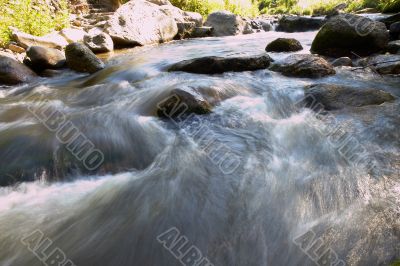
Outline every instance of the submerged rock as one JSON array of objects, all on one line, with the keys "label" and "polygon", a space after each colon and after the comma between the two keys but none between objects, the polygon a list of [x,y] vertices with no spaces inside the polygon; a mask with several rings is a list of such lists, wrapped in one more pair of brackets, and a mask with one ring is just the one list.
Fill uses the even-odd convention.
[{"label": "submerged rock", "polygon": [[161,10],[159,6],[143,0],[136,0],[134,1],[130,1],[120,7],[107,22],[104,27],[106,33],[110,35],[114,42],[114,46],[132,46],[166,42],[172,40],[178,32],[177,24],[173,18],[167,15]]},{"label": "submerged rock", "polygon": [[318,56],[313,55],[309,54],[295,54],[273,64],[270,69],[274,71],[280,72],[287,76],[299,77],[310,78],[317,78],[329,75],[332,75],[336,73],[332,65],[324,59]]},{"label": "submerged rock", "polygon": [[293,52],[302,50],[303,48],[301,44],[298,40],[291,38],[278,38],[267,45],[266,50],[268,52]]},{"label": "submerged rock", "polygon": [[263,56],[249,57],[233,57],[229,58],[217,57],[212,56],[192,59],[179,62],[171,66],[167,71],[180,71],[192,73],[203,74],[217,74],[226,72],[230,72],[251,71],[267,68],[272,60],[268,55],[261,55]]},{"label": "submerged rock", "polygon": [[9,85],[16,85],[22,83],[30,81],[37,76],[32,70],[23,64],[9,57],[4,56],[0,55],[0,84]]},{"label": "submerged rock", "polygon": [[315,38],[312,44],[311,51],[318,54],[335,57],[348,56],[354,56],[352,52],[363,56],[375,53],[385,49],[389,40],[389,35],[385,26],[383,23],[374,21],[370,19],[360,16],[348,14],[342,14],[332,18],[324,25]]},{"label": "submerged rock", "polygon": [[65,52],[67,65],[73,70],[80,72],[84,72],[93,73],[98,71],[104,68],[104,63],[98,58],[96,56],[88,47],[83,44],[79,43],[72,43],[67,46]]},{"label": "submerged rock", "polygon": [[358,107],[370,105],[379,105],[385,102],[392,101],[396,98],[392,95],[384,91],[376,89],[363,89],[346,86],[329,84],[318,84],[314,85],[308,86],[305,89],[305,93],[304,104],[308,107],[314,109],[320,109],[322,108],[327,111],[341,109],[348,107]]},{"label": "submerged rock", "polygon": [[247,23],[239,16],[232,13],[228,11],[218,11],[210,14],[207,19],[204,25],[208,26],[213,28],[212,35],[217,37],[228,36],[232,36],[236,35],[243,34]]},{"label": "submerged rock", "polygon": [[85,45],[91,50],[95,53],[100,53],[109,52],[113,51],[114,47],[113,41],[109,35],[96,28],[92,28],[84,37],[83,40]]},{"label": "submerged rock", "polygon": [[351,66],[349,67],[353,66],[352,59],[348,57],[341,57],[337,59],[332,62],[332,64],[334,67],[345,66]]},{"label": "submerged rock", "polygon": [[43,47],[39,46],[32,46],[28,48],[24,62],[27,65],[37,72],[40,72],[46,69],[58,69],[64,67],[66,60],[64,53],[56,49]]},{"label": "submerged rock", "polygon": [[186,86],[181,88],[173,89],[167,97],[157,104],[157,113],[159,117],[172,118],[180,117],[191,114],[206,114],[212,112],[212,106],[199,92],[194,89],[190,87]]},{"label": "submerged rock", "polygon": [[307,17],[295,16],[283,16],[280,20],[279,18],[278,24],[276,29],[277,31],[290,32],[300,32],[317,30],[321,28],[325,23],[326,22],[324,19],[320,18]]}]

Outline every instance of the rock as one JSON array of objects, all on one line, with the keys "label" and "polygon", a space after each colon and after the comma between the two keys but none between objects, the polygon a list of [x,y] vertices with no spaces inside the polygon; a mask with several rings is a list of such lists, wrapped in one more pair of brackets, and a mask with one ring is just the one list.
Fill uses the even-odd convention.
[{"label": "rock", "polygon": [[67,46],[65,50],[66,60],[68,66],[73,70],[80,72],[84,72],[93,73],[98,71],[104,68],[104,63],[99,59],[96,56],[88,47],[83,44],[79,43],[72,43]]},{"label": "rock", "polygon": [[376,13],[380,13],[378,12],[380,11],[375,8],[366,8],[359,10],[354,13],[357,14],[361,14]]},{"label": "rock", "polygon": [[135,0],[122,5],[107,22],[104,26],[105,32],[109,34],[113,40],[116,47],[143,45],[154,43],[160,43],[172,40],[174,38],[178,31],[177,25],[174,19],[168,16],[162,11],[161,11],[159,6],[143,0]]},{"label": "rock", "polygon": [[372,65],[373,67],[378,73],[383,74],[400,74],[400,55],[376,55],[378,56],[374,56],[367,59],[367,63],[368,65]]},{"label": "rock", "polygon": [[210,14],[207,19],[204,25],[212,27],[213,29],[212,35],[217,37],[226,36],[232,36],[242,34],[246,26],[246,22],[239,16],[232,13],[228,11],[218,11]]},{"label": "rock", "polygon": [[68,43],[66,39],[64,37],[57,33],[52,33],[41,37],[33,36],[33,35],[14,30],[12,33],[12,38],[22,47],[26,49],[31,46],[41,46],[51,48],[60,49],[60,50],[64,48]]},{"label": "rock", "polygon": [[217,74],[226,72],[230,72],[251,71],[267,68],[272,60],[268,55],[261,55],[263,56],[249,57],[230,57],[232,58],[214,57],[212,56],[192,59],[179,62],[171,66],[167,71],[180,71],[192,73],[203,74]]},{"label": "rock", "polygon": [[283,74],[287,76],[299,77],[310,78],[318,78],[323,77],[328,75],[332,75],[336,73],[332,65],[322,58],[314,55],[306,54],[294,54],[280,61],[273,64],[270,69],[273,71],[281,72]]},{"label": "rock", "polygon": [[362,56],[369,55],[385,49],[389,40],[389,35],[385,26],[383,23],[374,21],[364,17],[348,14],[342,14],[331,19],[324,25],[315,38],[312,44],[311,52],[333,57],[350,56],[354,56],[352,52]]},{"label": "rock", "polygon": [[64,67],[66,61],[64,53],[56,49],[43,47],[39,46],[32,46],[28,48],[24,62],[27,65],[37,72],[41,72],[46,69],[59,69]]},{"label": "rock", "polygon": [[276,29],[277,31],[290,32],[297,32],[312,31],[320,29],[325,23],[326,22],[324,19],[320,18],[307,17],[295,16],[283,16],[280,20],[279,18],[278,24]]},{"label": "rock", "polygon": [[19,53],[24,53],[26,50],[23,48],[15,44],[11,43],[9,44],[8,44],[7,48],[13,52],[17,53],[21,54]]},{"label": "rock", "polygon": [[176,39],[182,39],[192,37],[196,28],[196,26],[194,22],[179,22],[178,24],[177,22],[178,29],[178,33],[175,38]]},{"label": "rock", "polygon": [[305,89],[305,95],[304,100],[307,107],[315,109],[322,108],[327,111],[341,109],[348,107],[358,107],[370,105],[379,105],[385,102],[393,101],[395,97],[389,93],[376,89],[364,89],[346,86],[329,84],[318,84],[314,85],[308,86]]},{"label": "rock", "polygon": [[187,86],[181,88],[173,89],[167,98],[160,102],[159,102],[157,106],[158,108],[157,112],[158,116],[168,118],[173,118],[180,117],[191,114],[206,114],[212,112],[212,106],[199,92],[192,88]]},{"label": "rock", "polygon": [[259,20],[259,22],[262,28],[262,30],[267,32],[272,30],[273,28],[271,23],[270,22],[270,21]]},{"label": "rock", "polygon": [[194,22],[198,28],[203,26],[203,18],[201,14],[200,13],[185,11],[184,13],[183,11],[184,19],[187,22]]},{"label": "rock", "polygon": [[159,9],[166,15],[174,19],[176,23],[179,23],[194,22],[196,26],[202,26],[203,19],[201,15],[201,14],[194,12],[187,12],[180,9],[174,6],[170,5],[163,5],[165,6],[160,6]]},{"label": "rock", "polygon": [[68,43],[79,42],[83,42],[83,39],[86,34],[86,33],[84,30],[71,28],[65,28],[59,32],[67,41]]},{"label": "rock", "polygon": [[396,23],[391,24],[389,30],[390,28],[390,34],[391,38],[396,40],[399,39],[400,35],[400,22],[396,22]]},{"label": "rock", "polygon": [[351,59],[348,57],[341,57],[337,59],[332,62],[332,64],[334,67],[345,66],[351,66],[349,67],[353,66],[352,59]]},{"label": "rock", "polygon": [[251,21],[248,21],[244,20],[245,22],[245,24],[243,29],[242,34],[251,34],[257,32],[257,30],[253,29],[252,24],[251,26]]},{"label": "rock", "polygon": [[211,27],[204,26],[202,27],[196,27],[193,32],[192,35],[193,38],[197,38],[208,37],[212,35],[212,32],[213,28]]},{"label": "rock", "polygon": [[53,77],[61,75],[63,72],[63,70],[47,69],[43,71],[40,74],[40,76],[45,77]]},{"label": "rock", "polygon": [[392,54],[399,54],[400,50],[400,40],[396,40],[398,41],[393,41],[388,43],[387,50],[386,48],[387,52],[388,52]]},{"label": "rock", "polygon": [[86,46],[95,53],[100,53],[109,52],[113,51],[114,47],[113,41],[109,35],[103,32],[102,31],[102,30],[97,28],[93,28],[85,35],[83,41]]},{"label": "rock", "polygon": [[9,57],[4,56],[0,55],[0,84],[9,85],[16,85],[21,83],[28,82],[35,78],[36,74],[33,71],[23,64]]},{"label": "rock", "polygon": [[301,44],[298,40],[291,38],[278,38],[267,45],[266,50],[268,52],[293,52],[302,50],[303,48]]},{"label": "rock", "polygon": [[168,1],[170,0],[147,0],[147,1],[160,6],[165,5],[170,5],[172,4]]}]

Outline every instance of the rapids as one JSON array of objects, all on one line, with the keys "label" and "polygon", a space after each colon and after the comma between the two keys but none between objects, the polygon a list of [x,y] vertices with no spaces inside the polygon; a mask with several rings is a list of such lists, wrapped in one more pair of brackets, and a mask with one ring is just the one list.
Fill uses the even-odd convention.
[{"label": "rapids", "polygon": [[[46,254],[56,246],[77,266],[112,266],[133,265],[137,266],[182,265],[156,237],[174,227],[214,265],[327,265],[321,259],[327,250],[336,257],[335,265],[388,265],[400,257],[400,137],[399,100],[381,105],[332,112],[329,120],[295,104],[303,97],[303,86],[315,83],[330,83],[382,89],[400,98],[400,78],[376,75],[369,70],[351,71],[347,68],[339,68],[336,75],[315,80],[291,78],[266,70],[208,76],[183,73],[169,73],[165,71],[168,66],[181,60],[209,55],[224,56],[255,55],[263,53],[267,43],[281,36],[297,38],[308,53],[316,32],[292,33],[269,32],[235,37],[195,39],[130,49],[107,56],[107,68],[91,76],[87,76],[67,71],[57,78],[43,78],[36,83],[0,90],[0,202],[0,265],[8,266],[43,265],[43,261],[20,240],[39,229],[52,243]],[[170,90],[179,85],[213,87],[230,96],[215,107],[213,113],[177,123],[154,117],[156,103]],[[56,134],[44,126],[28,109],[33,106],[61,112],[104,154],[104,163],[95,171],[85,171],[56,138]],[[328,135],[321,133],[328,125],[341,130],[361,144],[376,164],[373,169],[344,159],[338,148],[337,130]],[[276,60],[287,55],[271,52],[271,57]],[[222,166],[220,157],[225,156],[232,163]],[[304,241],[315,245],[312,249],[302,248]],[[22,178],[24,182],[11,185],[13,179]],[[310,232],[314,235],[312,240],[302,239]],[[201,128],[206,130],[202,137],[197,133]],[[218,148],[224,146],[224,154]]]}]

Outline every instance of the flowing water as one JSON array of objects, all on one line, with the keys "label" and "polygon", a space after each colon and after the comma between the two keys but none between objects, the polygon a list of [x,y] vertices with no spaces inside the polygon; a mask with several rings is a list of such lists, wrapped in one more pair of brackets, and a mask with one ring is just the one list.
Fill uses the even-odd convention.
[{"label": "flowing water", "polygon": [[[107,69],[90,76],[67,72],[56,78],[41,79],[37,83],[0,90],[0,179],[0,265],[43,265],[43,261],[20,240],[38,230],[53,243],[44,254],[57,247],[76,265],[86,266],[95,265],[181,265],[180,261],[157,240],[157,236],[174,227],[214,265],[332,265],[320,258],[327,250],[335,259],[334,265],[388,265],[400,257],[400,137],[399,100],[381,105],[335,111],[322,117],[296,104],[304,95],[303,86],[316,83],[329,83],[381,89],[400,97],[400,78],[382,77],[368,70],[351,71],[347,68],[339,68],[335,76],[313,80],[286,77],[268,70],[217,75],[213,76],[165,72],[168,66],[181,60],[209,55],[225,56],[256,55],[262,53],[268,42],[284,35],[300,39],[307,53],[316,32],[289,34],[271,32],[236,37],[193,39],[126,50],[107,59]],[[219,91],[226,98],[215,107],[213,113],[179,122],[154,117],[157,104],[171,89],[185,85],[195,87],[209,87]],[[44,126],[31,112],[36,108],[60,112],[104,154],[104,161],[96,171],[87,171],[57,138],[57,133]],[[377,165],[372,169],[347,160],[339,150],[339,130],[360,143]],[[285,54],[271,53],[276,61]],[[329,125],[333,132],[321,132]],[[312,239],[304,240],[312,232]]]}]

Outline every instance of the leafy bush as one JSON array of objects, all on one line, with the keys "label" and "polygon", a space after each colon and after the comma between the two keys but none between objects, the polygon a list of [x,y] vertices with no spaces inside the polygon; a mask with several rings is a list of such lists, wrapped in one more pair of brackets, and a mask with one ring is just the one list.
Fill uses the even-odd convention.
[{"label": "leafy bush", "polygon": [[180,8],[183,10],[197,12],[201,14],[205,17],[209,14],[215,11],[222,10],[227,10],[235,14],[253,17],[259,14],[257,2],[250,0],[171,0],[170,2],[175,6]]},{"label": "leafy bush", "polygon": [[53,13],[47,3],[41,2],[34,2],[31,0],[17,0],[13,1],[7,0],[0,0],[0,45],[3,45],[10,41],[11,33],[9,27],[11,26],[17,28],[22,31],[34,35],[39,36],[47,34],[54,30],[59,30],[69,25],[69,12],[67,0],[59,0],[59,11]]}]

